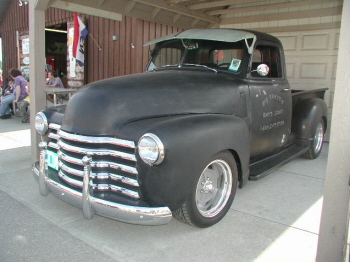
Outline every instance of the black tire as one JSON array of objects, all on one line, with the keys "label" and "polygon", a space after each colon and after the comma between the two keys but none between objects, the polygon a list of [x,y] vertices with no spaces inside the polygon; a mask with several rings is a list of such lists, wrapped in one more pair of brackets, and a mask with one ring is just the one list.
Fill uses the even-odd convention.
[{"label": "black tire", "polygon": [[303,158],[310,159],[316,159],[320,154],[322,150],[324,138],[324,127],[325,127],[323,119],[321,118],[316,128],[313,142],[308,151],[302,155]]},{"label": "black tire", "polygon": [[212,157],[207,166],[203,170],[202,174],[199,175],[198,180],[185,203],[178,209],[173,212],[173,216],[180,221],[196,227],[205,228],[213,225],[220,221],[227,213],[233,201],[236,191],[238,183],[238,174],[236,161],[232,155],[227,150]]}]

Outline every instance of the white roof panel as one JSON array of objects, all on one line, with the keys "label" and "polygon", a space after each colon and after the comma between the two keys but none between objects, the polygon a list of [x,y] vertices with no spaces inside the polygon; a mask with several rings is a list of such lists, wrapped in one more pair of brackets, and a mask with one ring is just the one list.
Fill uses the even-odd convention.
[{"label": "white roof panel", "polygon": [[253,33],[239,30],[227,29],[190,29],[182,32],[155,39],[148,42],[143,46],[147,46],[150,45],[167,40],[174,39],[191,39],[208,40],[228,42],[236,42],[242,40],[254,38],[253,39],[257,38]]}]

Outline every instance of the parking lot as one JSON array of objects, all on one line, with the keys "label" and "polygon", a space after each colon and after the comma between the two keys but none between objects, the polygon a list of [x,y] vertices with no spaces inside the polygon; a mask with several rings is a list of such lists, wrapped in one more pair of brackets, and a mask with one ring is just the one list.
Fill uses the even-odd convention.
[{"label": "parking lot", "polygon": [[318,159],[314,160],[297,159],[258,181],[249,181],[245,188],[238,190],[233,205],[224,219],[214,226],[206,229],[200,229],[188,226],[174,219],[166,226],[142,226],[126,224],[97,216],[88,221],[83,218],[82,211],[51,196],[43,197],[39,194],[38,187],[31,173],[30,161],[31,157],[29,124],[22,124],[19,117],[0,121],[0,220],[2,224],[0,228],[0,261],[117,261],[124,262],[144,261],[213,261],[256,262],[291,261],[306,262],[315,261],[322,202],[322,195],[326,172],[328,144],[324,144],[324,150]]}]

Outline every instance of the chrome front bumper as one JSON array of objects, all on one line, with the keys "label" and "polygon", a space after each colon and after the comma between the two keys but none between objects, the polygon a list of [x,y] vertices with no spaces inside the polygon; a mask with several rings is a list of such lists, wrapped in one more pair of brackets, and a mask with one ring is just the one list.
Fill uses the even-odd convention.
[{"label": "chrome front bumper", "polygon": [[83,211],[84,218],[91,219],[95,213],[96,214],[119,221],[132,224],[149,225],[161,225],[169,223],[172,217],[172,213],[168,207],[149,207],[129,206],[93,197],[92,195],[90,186],[91,182],[91,168],[89,164],[91,160],[88,156],[84,157],[84,171],[83,188],[82,192],[77,191],[56,182],[48,177],[48,168],[46,156],[46,142],[41,142],[39,146],[41,150],[40,156],[39,167],[35,164],[33,167],[32,171],[34,178],[38,181],[40,194],[44,197],[50,193],[66,202],[82,209]]}]

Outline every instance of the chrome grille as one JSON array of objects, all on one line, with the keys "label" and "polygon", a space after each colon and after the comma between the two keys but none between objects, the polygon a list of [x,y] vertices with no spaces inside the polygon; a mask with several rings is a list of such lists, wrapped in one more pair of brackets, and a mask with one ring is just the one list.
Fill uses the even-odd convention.
[{"label": "chrome grille", "polygon": [[93,158],[91,164],[92,170],[92,179],[93,183],[92,188],[94,192],[109,192],[136,200],[140,198],[138,193],[139,185],[137,177],[138,173],[136,167],[135,146],[135,142],[109,137],[100,137],[86,136],[68,133],[60,129],[60,125],[50,123],[49,127],[50,129],[49,136],[50,140],[48,144],[48,150],[56,152],[58,156],[58,168],[59,166],[58,176],[60,180],[72,187],[82,189],[83,183],[83,171],[84,169],[82,159],[85,155],[89,155]]}]

